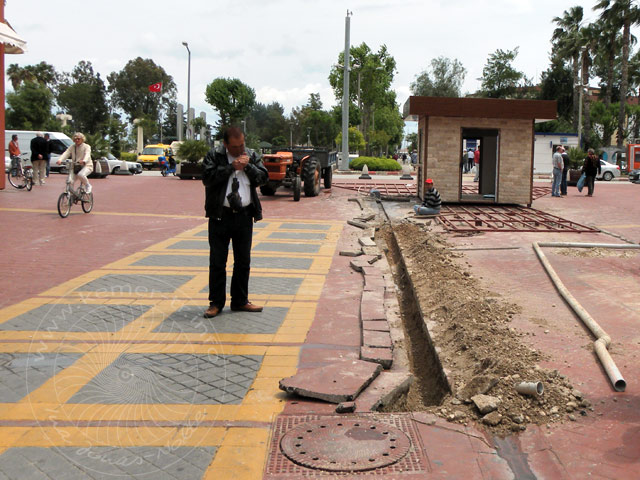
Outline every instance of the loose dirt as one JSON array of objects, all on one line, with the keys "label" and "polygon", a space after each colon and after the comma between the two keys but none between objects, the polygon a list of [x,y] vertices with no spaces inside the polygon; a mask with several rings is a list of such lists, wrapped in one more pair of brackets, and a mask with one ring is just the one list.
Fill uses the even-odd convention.
[{"label": "loose dirt", "polygon": [[[394,273],[405,331],[405,340],[412,371],[417,378],[407,396],[388,407],[386,411],[429,411],[460,425],[477,420],[494,434],[503,435],[524,430],[530,422],[540,425],[553,422],[574,421],[593,412],[590,402],[578,391],[573,388],[569,379],[554,370],[543,369],[537,365],[544,355],[522,342],[524,334],[511,327],[509,322],[522,311],[518,306],[502,299],[499,295],[484,288],[480,279],[475,277],[464,263],[463,253],[453,251],[442,235],[429,231],[429,227],[406,223],[381,226],[375,239],[387,245],[389,263]],[[522,381],[543,383],[544,393],[536,398],[516,393],[514,386]],[[479,392],[492,397],[497,406],[493,412],[482,414],[470,399]],[[392,227],[404,262],[392,236]]]}]

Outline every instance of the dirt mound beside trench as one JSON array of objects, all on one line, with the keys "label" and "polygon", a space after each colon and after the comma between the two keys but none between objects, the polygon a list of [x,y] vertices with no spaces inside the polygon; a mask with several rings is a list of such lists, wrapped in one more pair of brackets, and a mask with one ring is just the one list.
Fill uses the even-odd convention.
[{"label": "dirt mound beside trench", "polygon": [[[461,253],[453,252],[442,236],[416,224],[403,223],[392,226],[407,268],[406,275],[391,235],[391,227],[387,224],[379,232],[389,247],[389,258],[400,292],[400,304],[411,367],[416,379],[408,395],[386,410],[391,411],[429,411],[456,423],[480,422],[494,433],[503,434],[525,430],[527,424],[534,423],[538,425],[569,420],[575,421],[593,411],[590,402],[574,389],[568,379],[554,370],[543,369],[537,365],[544,355],[522,342],[524,334],[511,327],[510,322],[521,310],[517,305],[503,300],[499,295],[483,288],[480,281],[461,265]],[[439,394],[434,394],[434,359],[424,353],[425,347],[417,336],[426,324],[452,391],[448,393],[447,382],[441,382]],[[522,381],[543,383],[544,394],[536,397],[520,395],[513,387]],[[470,398],[479,392],[495,398],[491,401],[497,408],[489,413],[482,413]],[[415,298],[407,293],[414,287]],[[420,319],[412,322],[411,317]]]}]

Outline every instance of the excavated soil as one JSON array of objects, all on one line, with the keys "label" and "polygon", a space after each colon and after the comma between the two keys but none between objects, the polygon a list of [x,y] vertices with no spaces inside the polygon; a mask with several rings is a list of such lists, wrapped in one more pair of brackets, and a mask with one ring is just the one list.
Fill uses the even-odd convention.
[{"label": "excavated soil", "polygon": [[[482,282],[461,264],[462,253],[452,251],[443,236],[429,231],[429,227],[407,223],[381,226],[377,234],[387,245],[388,257],[399,292],[399,302],[405,330],[405,340],[412,371],[416,379],[407,396],[388,407],[386,411],[427,411],[457,423],[479,422],[493,434],[502,435],[523,430],[531,423],[541,425],[553,422],[574,421],[593,412],[590,402],[578,391],[573,388],[568,378],[554,370],[543,369],[537,365],[544,356],[521,341],[524,334],[509,326],[512,318],[520,313],[520,308],[483,287]],[[470,398],[479,392],[497,399],[498,407],[493,413],[481,414]],[[513,387],[522,381],[543,383],[544,395],[534,397],[521,395]],[[402,258],[392,234],[392,227]]]}]

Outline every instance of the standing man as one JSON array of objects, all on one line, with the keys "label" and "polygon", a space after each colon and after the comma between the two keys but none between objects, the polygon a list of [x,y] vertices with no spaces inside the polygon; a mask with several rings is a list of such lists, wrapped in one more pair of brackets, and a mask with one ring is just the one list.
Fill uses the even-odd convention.
[{"label": "standing man", "polygon": [[209,290],[209,307],[204,314],[204,318],[213,318],[221,312],[226,302],[226,265],[230,241],[233,242],[234,263],[230,291],[231,299],[230,306],[232,311],[261,312],[263,307],[252,304],[248,299],[248,287],[250,272],[250,256],[252,241],[253,223],[262,219],[262,210],[256,188],[267,183],[268,173],[261,160],[255,152],[245,148],[245,139],[242,130],[236,127],[230,127],[223,134],[223,145],[217,149],[211,149],[204,159],[203,182],[206,188],[205,211],[209,219],[208,228],[210,251]]},{"label": "standing man", "polygon": [[438,190],[434,188],[433,181],[432,179],[425,179],[425,185],[426,189],[424,199],[422,205],[413,205],[414,212],[419,215],[436,215],[440,213],[441,205],[441,198]]},{"label": "standing man", "polygon": [[562,173],[560,190],[562,196],[567,196],[567,175],[569,168],[570,162],[570,158],[564,147],[563,148],[562,156],[563,162],[563,168]]},{"label": "standing man", "polygon": [[594,150],[589,148],[587,158],[586,156],[582,170],[586,175],[585,183],[588,188],[588,192],[587,196],[592,197],[594,189],[595,176],[601,172],[601,166],[600,161]]},{"label": "standing man", "polygon": [[46,176],[48,179],[50,172],[50,163],[52,147],[49,134],[45,132],[44,137],[47,145],[46,148]]},{"label": "standing man", "polygon": [[561,197],[560,192],[560,188],[562,173],[564,166],[564,162],[562,156],[564,149],[562,146],[558,146],[555,152],[552,157],[553,174],[552,193],[553,197]]},{"label": "standing man", "polygon": [[471,172],[473,168],[474,164],[474,151],[470,148],[467,153],[467,172]]},{"label": "standing man", "polygon": [[47,144],[41,132],[37,132],[36,137],[33,138],[30,143],[31,155],[31,159],[34,175],[34,184],[44,185],[44,179],[46,176],[46,170]]},{"label": "standing man", "polygon": [[473,151],[474,157],[475,173],[474,182],[478,182],[479,180],[480,159],[480,152],[479,147],[476,147],[476,149],[474,153]]},{"label": "standing man", "polygon": [[19,146],[18,139],[18,135],[14,134],[13,134],[11,140],[9,144],[9,151],[10,159],[12,160],[11,164],[11,168],[14,168],[14,164],[16,159],[20,157],[21,153]]}]

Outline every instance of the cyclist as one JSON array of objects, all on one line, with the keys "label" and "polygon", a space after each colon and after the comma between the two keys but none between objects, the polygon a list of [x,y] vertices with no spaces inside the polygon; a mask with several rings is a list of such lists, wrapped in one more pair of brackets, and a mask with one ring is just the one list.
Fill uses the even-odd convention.
[{"label": "cyclist", "polygon": [[18,142],[18,135],[13,134],[11,140],[9,144],[9,151],[11,162],[11,169],[16,168],[16,161],[20,158],[21,153]]},{"label": "cyclist", "polygon": [[[75,175],[77,175],[85,189],[86,193],[91,193],[92,187],[88,181],[87,177],[93,170],[93,162],[91,158],[91,147],[85,143],[85,137],[81,132],[76,132],[72,137],[74,144],[69,147],[59,158],[56,164],[60,164],[71,156],[72,162],[72,167],[69,172],[72,182],[75,181]],[[75,169],[79,169],[78,173]]]}]

